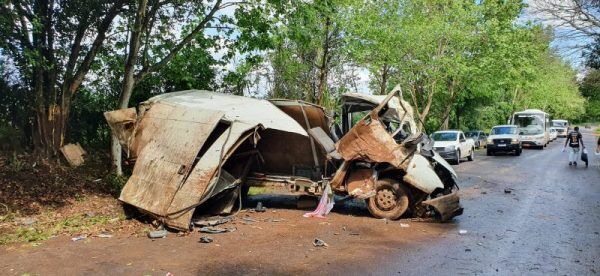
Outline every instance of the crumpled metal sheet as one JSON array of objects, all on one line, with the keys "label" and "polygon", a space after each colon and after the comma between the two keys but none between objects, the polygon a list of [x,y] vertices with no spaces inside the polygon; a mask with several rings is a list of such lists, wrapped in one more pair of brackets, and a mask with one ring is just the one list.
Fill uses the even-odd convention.
[{"label": "crumpled metal sheet", "polygon": [[404,148],[396,142],[390,134],[386,130],[380,121],[376,119],[360,120],[351,130],[336,143],[336,148],[340,155],[346,160],[361,160],[369,162],[375,162],[379,163],[386,162],[398,168],[405,168],[402,163],[407,155]]}]

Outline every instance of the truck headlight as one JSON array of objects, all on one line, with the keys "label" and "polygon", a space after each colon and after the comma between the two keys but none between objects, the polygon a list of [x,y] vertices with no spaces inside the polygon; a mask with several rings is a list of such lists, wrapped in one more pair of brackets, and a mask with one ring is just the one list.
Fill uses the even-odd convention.
[{"label": "truck headlight", "polygon": [[446,146],[445,149],[446,152],[453,151],[455,150],[455,146],[453,145],[449,146]]},{"label": "truck headlight", "polygon": [[519,141],[517,140],[519,139],[513,138],[511,140],[512,145],[513,144],[518,144]]}]

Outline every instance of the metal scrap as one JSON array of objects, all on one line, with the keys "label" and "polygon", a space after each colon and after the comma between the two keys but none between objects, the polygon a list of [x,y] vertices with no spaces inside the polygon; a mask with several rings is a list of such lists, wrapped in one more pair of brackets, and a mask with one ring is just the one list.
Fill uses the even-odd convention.
[{"label": "metal scrap", "polygon": [[199,232],[212,234],[216,234],[232,232],[236,231],[238,229],[235,227],[225,227],[227,228],[213,227],[207,226],[199,229]]}]

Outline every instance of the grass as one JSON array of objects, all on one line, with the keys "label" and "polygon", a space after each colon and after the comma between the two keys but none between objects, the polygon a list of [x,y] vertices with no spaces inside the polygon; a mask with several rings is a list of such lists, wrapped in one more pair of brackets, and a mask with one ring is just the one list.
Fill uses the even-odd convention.
[{"label": "grass", "polygon": [[28,227],[21,226],[15,229],[11,232],[0,234],[0,245],[19,242],[25,242],[34,243],[46,240],[59,234],[73,234],[88,231],[95,227],[108,224],[112,218],[107,216],[95,216],[89,217],[79,214],[56,221],[40,222]]}]

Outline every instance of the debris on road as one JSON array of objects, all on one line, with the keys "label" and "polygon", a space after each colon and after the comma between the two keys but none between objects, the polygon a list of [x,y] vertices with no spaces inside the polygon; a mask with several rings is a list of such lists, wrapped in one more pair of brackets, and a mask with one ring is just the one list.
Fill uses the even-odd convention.
[{"label": "debris on road", "polygon": [[509,188],[505,188],[504,191],[505,194],[510,194],[511,193],[513,189]]},{"label": "debris on road", "polygon": [[315,238],[313,242],[313,245],[316,247],[328,247],[328,244],[322,240],[318,238]]},{"label": "debris on road", "polygon": [[401,223],[400,222],[400,227],[405,228],[407,228],[411,226],[409,224]]},{"label": "debris on road", "polygon": [[465,235],[469,232],[466,230],[461,229],[460,231],[459,229],[459,235]]},{"label": "debris on road", "polygon": [[259,201],[256,206],[254,210],[254,211],[259,212],[264,212],[268,209],[267,208],[263,206],[262,202]]},{"label": "debris on road", "polygon": [[213,238],[206,236],[201,236],[199,240],[200,243],[212,243],[214,241]]},{"label": "debris on road", "polygon": [[20,224],[24,225],[25,226],[30,226],[36,223],[37,223],[38,220],[36,218],[30,217],[20,218]]},{"label": "debris on road", "polygon": [[253,223],[258,222],[258,221],[250,217],[243,217],[242,220],[244,224],[251,224]]},{"label": "debris on road", "polygon": [[168,231],[163,229],[164,230],[151,231],[148,233],[148,237],[152,239],[165,238],[167,237]]},{"label": "debris on road", "polygon": [[75,242],[77,241],[84,240],[88,237],[85,235],[81,235],[77,236],[70,239]]},{"label": "debris on road", "polygon": [[203,218],[196,220],[193,222],[195,226],[203,227],[206,226],[214,226],[222,224],[224,224],[233,220],[233,217],[229,216],[225,217],[215,216],[213,217],[209,217]]},{"label": "debris on road", "polygon": [[101,233],[97,235],[97,237],[102,238],[112,238],[113,236],[112,234],[108,233]]},{"label": "debris on road", "polygon": [[218,227],[210,227],[206,226],[208,227],[203,227],[198,230],[203,233],[218,234],[222,233],[233,232],[237,230],[237,228],[233,227],[222,228]]}]

